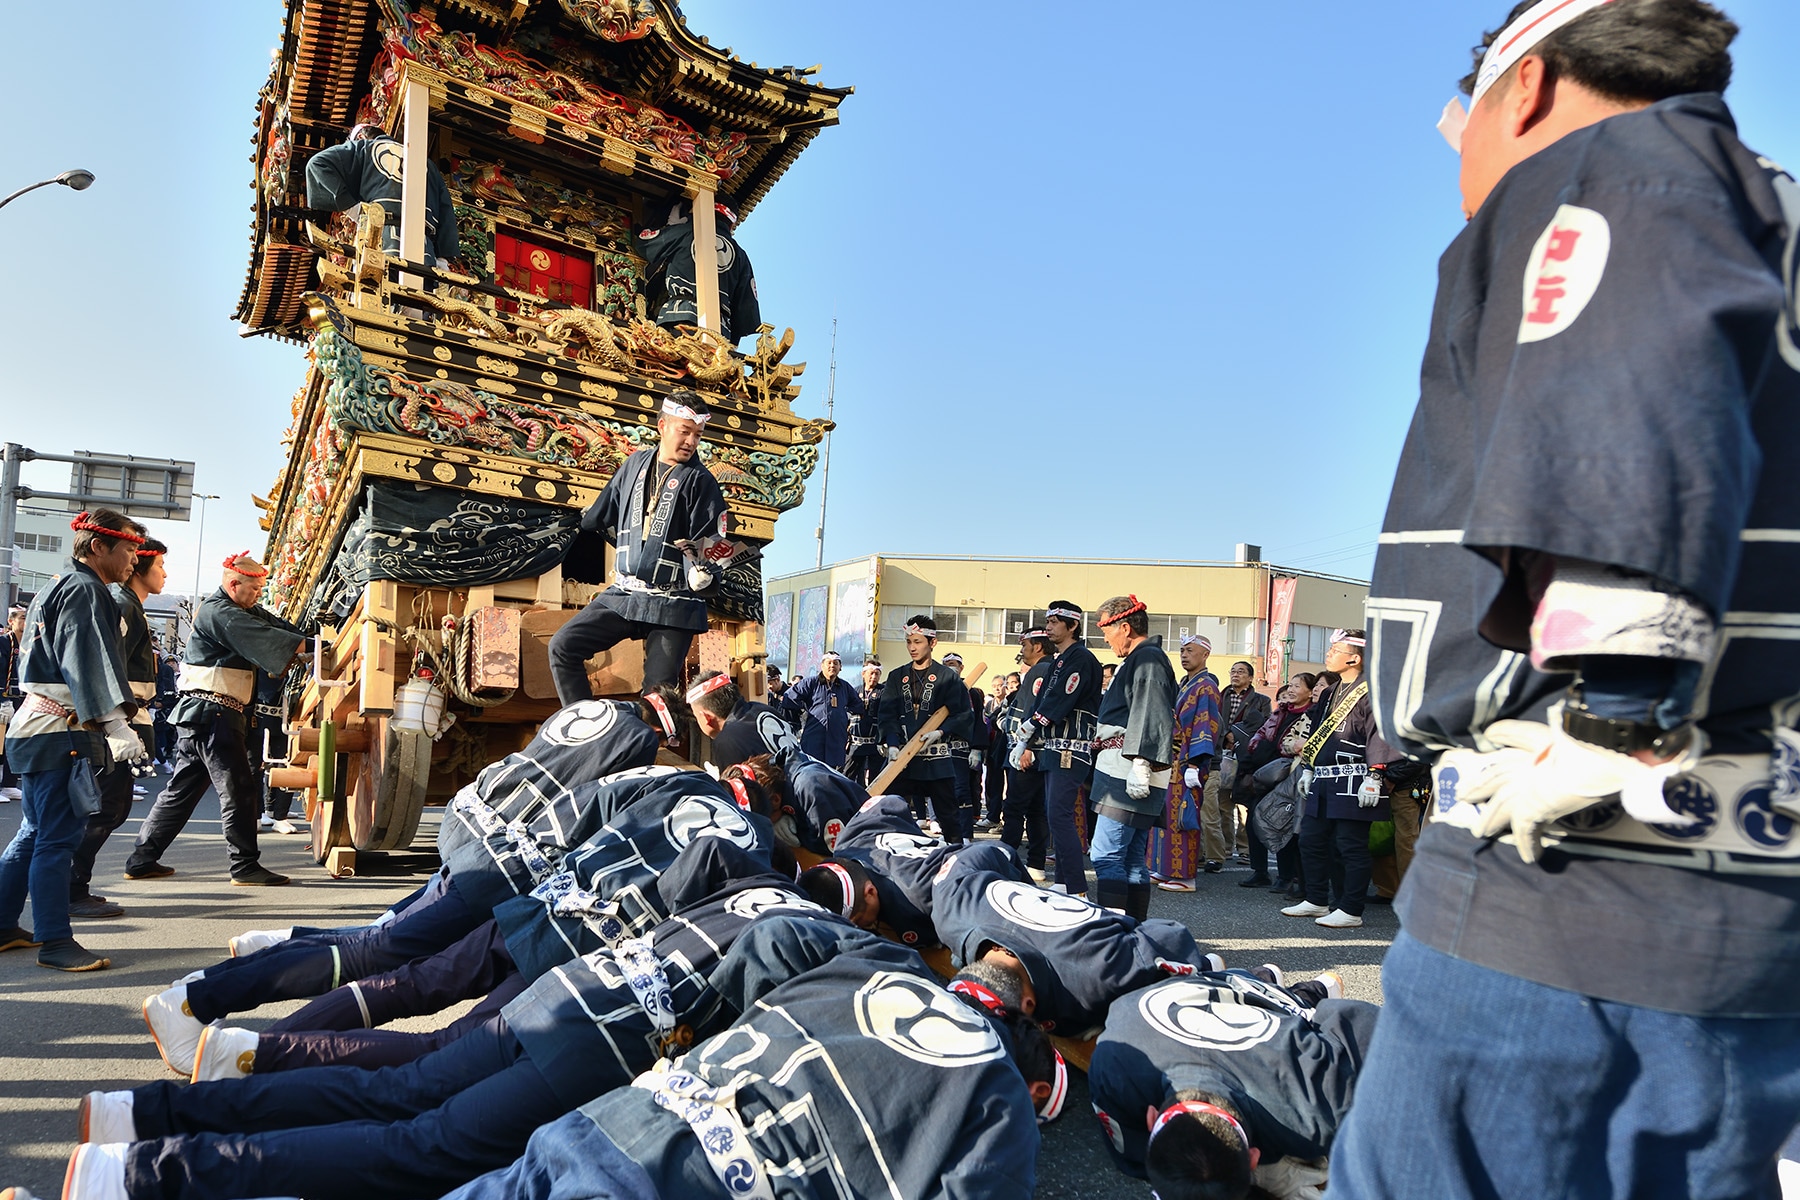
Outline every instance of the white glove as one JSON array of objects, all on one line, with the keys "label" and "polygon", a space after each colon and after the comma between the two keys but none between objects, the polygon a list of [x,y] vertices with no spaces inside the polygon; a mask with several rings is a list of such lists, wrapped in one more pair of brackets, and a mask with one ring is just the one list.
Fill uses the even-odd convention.
[{"label": "white glove", "polygon": [[896,761],[900,756],[901,752],[900,748],[890,745],[885,748],[886,759],[890,762]]},{"label": "white glove", "polygon": [[116,765],[130,764],[146,756],[146,752],[140,738],[125,720],[115,718],[105,722],[103,726],[105,739],[112,762]]},{"label": "white glove", "polygon": [[1625,755],[1576,741],[1562,731],[1560,705],[1550,710],[1550,725],[1512,720],[1497,722],[1484,732],[1499,749],[1501,761],[1472,786],[1459,786],[1454,799],[1473,803],[1492,795],[1473,817],[1465,814],[1456,822],[1485,838],[1510,831],[1522,860],[1535,863],[1542,854],[1544,832],[1559,819],[1618,796],[1631,817],[1650,824],[1687,825],[1694,819],[1670,810],[1662,797],[1665,781],[1690,768],[1704,754],[1703,738],[1696,734],[1685,753],[1654,767]]},{"label": "white glove", "polygon": [[1183,782],[1186,787],[1191,789],[1200,788],[1203,782],[1198,768],[1190,766],[1183,770]]},{"label": "white glove", "polygon": [[1328,1173],[1325,1160],[1310,1161],[1286,1156],[1277,1161],[1260,1165],[1253,1170],[1252,1179],[1256,1187],[1282,1200],[1323,1200]]},{"label": "white glove", "polygon": [[1030,752],[1026,742],[1022,739],[1015,739],[1010,746],[1008,756],[1008,765],[1012,770],[1021,771],[1028,769],[1026,762],[1026,757]]},{"label": "white glove", "polygon": [[696,592],[703,591],[712,586],[715,576],[703,563],[691,558],[686,562],[686,576],[689,589]]},{"label": "white glove", "polygon": [[1372,773],[1365,777],[1357,793],[1357,801],[1359,808],[1373,808],[1378,806],[1383,798],[1383,792],[1380,782],[1379,777]]},{"label": "white glove", "polygon": [[1150,781],[1152,766],[1149,760],[1142,758],[1130,759],[1131,764],[1126,783],[1126,793],[1131,799],[1140,800],[1147,798],[1150,793]]},{"label": "white glove", "polygon": [[944,735],[942,729],[937,729],[923,733],[920,738],[920,742],[921,748],[930,747],[942,740]]},{"label": "white glove", "polygon": [[14,715],[14,705],[10,700],[0,701],[0,725],[6,725],[10,723]]},{"label": "white glove", "polygon": [[969,765],[972,770],[979,770],[982,763],[982,753],[978,750],[971,750],[968,757]]}]

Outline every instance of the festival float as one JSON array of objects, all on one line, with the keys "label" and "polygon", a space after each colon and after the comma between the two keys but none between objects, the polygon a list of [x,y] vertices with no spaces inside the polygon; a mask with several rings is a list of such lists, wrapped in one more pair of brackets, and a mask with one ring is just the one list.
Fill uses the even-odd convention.
[{"label": "festival float", "polygon": [[[288,758],[271,769],[271,785],[304,789],[316,857],[337,875],[353,871],[355,854],[411,846],[426,805],[445,802],[484,765],[522,747],[558,706],[548,667],[547,640],[598,589],[563,576],[560,564],[579,517],[628,454],[654,441],[658,407],[671,388],[698,390],[715,410],[700,452],[730,502],[735,554],[709,601],[710,631],[696,639],[689,667],[728,669],[751,696],[763,692],[761,555],[780,513],[799,505],[829,423],[794,412],[802,364],[787,360],[795,335],[764,325],[744,354],[719,336],[717,254],[696,254],[699,324],[665,329],[646,320],[644,264],[633,232],[658,225],[673,203],[690,201],[696,246],[714,246],[714,203],[727,204],[744,222],[851,92],[813,83],[814,69],[757,67],[691,32],[670,0],[289,0],[273,68],[257,102],[252,257],[236,316],[246,332],[304,344],[308,371],[293,398],[286,461],[259,507],[268,535],[266,605],[318,635],[287,688]],[[306,208],[305,163],[368,121],[404,144],[403,202],[331,213]],[[437,164],[453,196],[462,256],[447,266],[426,257],[423,228],[428,162]],[[625,642],[588,663],[599,695],[634,695],[641,685],[641,647]]]}]

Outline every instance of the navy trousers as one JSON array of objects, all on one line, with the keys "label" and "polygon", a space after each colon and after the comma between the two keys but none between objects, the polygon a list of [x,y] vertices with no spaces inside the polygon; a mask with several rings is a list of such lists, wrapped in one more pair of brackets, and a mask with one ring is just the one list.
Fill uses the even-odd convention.
[{"label": "navy trousers", "polygon": [[258,866],[257,819],[262,800],[262,780],[249,764],[241,715],[218,713],[204,725],[179,727],[174,767],[168,783],[142,822],[137,842],[126,864],[129,872],[157,862],[181,831],[211,784],[220,798],[222,827],[230,852],[231,875],[242,876]]},{"label": "navy trousers", "polygon": [[1076,820],[1076,807],[1088,769],[1084,766],[1072,769],[1055,768],[1042,772],[1047,819],[1055,851],[1056,863],[1056,882],[1062,884],[1070,895],[1081,895],[1087,892],[1086,858]]},{"label": "navy trousers", "polygon": [[348,982],[370,977],[446,949],[490,919],[491,913],[472,911],[452,881],[442,892],[413,904],[387,925],[362,928],[329,944],[285,942],[208,970],[207,976],[188,985],[187,1000],[192,1015],[205,1024],[273,1001],[318,996]]},{"label": "navy trousers", "polygon": [[371,1069],[408,1064],[477,1031],[527,988],[524,977],[514,972],[467,1013],[442,1029],[420,1032],[350,1026],[339,1028],[318,1027],[278,1030],[273,1028],[260,1033],[254,1057],[254,1073],[265,1074],[316,1066],[341,1065]]},{"label": "navy trousers", "polygon": [[536,1127],[566,1112],[501,1018],[493,1018],[483,1029],[413,1063],[374,1071],[332,1066],[184,1086],[178,1083],[151,1083],[134,1091],[134,1115],[140,1139],[130,1147],[126,1164],[126,1191],[135,1200],[179,1195],[189,1200],[228,1200],[249,1196],[362,1197],[400,1198],[437,1195],[518,1158]]},{"label": "navy trousers", "polygon": [[523,1157],[507,1168],[486,1174],[452,1193],[446,1200],[624,1200],[653,1200],[659,1193],[640,1165],[625,1155],[585,1113],[576,1110],[534,1132]]},{"label": "navy trousers", "polygon": [[1008,768],[1006,774],[1001,840],[1017,850],[1029,838],[1026,856],[1029,866],[1042,871],[1046,863],[1049,843],[1045,803],[1044,774],[1035,770],[1018,771]]},{"label": "navy trousers", "polygon": [[100,810],[89,817],[81,840],[75,850],[72,862],[70,892],[71,900],[83,899],[90,895],[91,879],[97,854],[113,832],[129,818],[134,797],[135,778],[128,767],[115,766],[99,773],[97,779],[101,800]]}]

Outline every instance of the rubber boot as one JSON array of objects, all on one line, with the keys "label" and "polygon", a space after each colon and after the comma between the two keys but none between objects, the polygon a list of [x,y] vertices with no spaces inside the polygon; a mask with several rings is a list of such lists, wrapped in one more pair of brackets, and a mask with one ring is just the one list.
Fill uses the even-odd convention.
[{"label": "rubber boot", "polygon": [[1150,899],[1154,886],[1148,883],[1138,884],[1128,885],[1125,912],[1135,920],[1141,922],[1148,918]]},{"label": "rubber boot", "polygon": [[1109,880],[1097,880],[1094,902],[1106,908],[1121,912],[1126,912],[1128,901],[1128,887],[1124,882]]}]

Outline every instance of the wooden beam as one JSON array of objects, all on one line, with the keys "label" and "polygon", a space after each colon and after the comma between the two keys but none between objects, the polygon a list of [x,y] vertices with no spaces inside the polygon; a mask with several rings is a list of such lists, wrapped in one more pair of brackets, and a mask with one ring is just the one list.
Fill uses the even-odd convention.
[{"label": "wooden beam", "polygon": [[700,190],[691,201],[698,325],[719,334],[723,330],[720,315],[715,195],[711,190]]},{"label": "wooden beam", "polygon": [[[405,83],[404,132],[404,155],[400,241],[401,255],[407,262],[424,262],[427,189],[429,174],[429,88],[427,84],[409,77]],[[403,287],[422,290],[423,280],[417,276],[403,275],[400,281]]]}]

